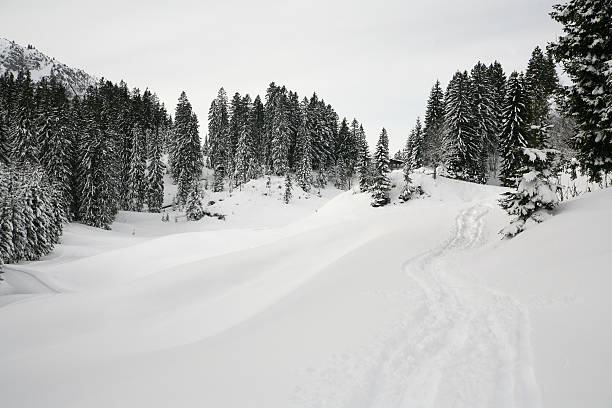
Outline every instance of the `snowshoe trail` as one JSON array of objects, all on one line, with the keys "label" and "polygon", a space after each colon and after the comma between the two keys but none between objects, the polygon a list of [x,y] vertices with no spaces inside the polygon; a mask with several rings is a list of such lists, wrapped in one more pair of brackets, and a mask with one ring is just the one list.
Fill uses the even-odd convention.
[{"label": "snowshoe trail", "polygon": [[454,229],[449,239],[441,245],[406,261],[401,269],[410,279],[409,284],[416,287],[406,289],[403,301],[407,311],[376,343],[325,368],[312,394],[298,398],[300,405],[315,407],[413,408],[456,407],[536,408],[541,406],[539,389],[535,379],[531,346],[529,317],[524,307],[511,296],[492,290],[461,274],[462,260],[471,255],[485,240],[484,227],[489,205],[479,204],[462,210],[456,218]]},{"label": "snowshoe trail", "polygon": [[369,406],[374,407],[540,407],[538,389],[533,372],[528,317],[524,309],[511,297],[490,290],[461,278],[451,272],[461,267],[461,256],[468,256],[467,250],[478,246],[482,239],[484,219],[489,207],[477,205],[462,211],[456,219],[455,231],[449,240],[441,246],[407,261],[402,268],[418,285],[423,294],[423,318],[412,322],[413,330],[403,341],[397,341],[398,349],[387,352],[387,359],[381,364]]},{"label": "snowshoe trail", "polygon": [[493,291],[461,278],[451,272],[461,267],[461,256],[469,256],[469,250],[478,246],[482,239],[484,219],[489,207],[478,205],[462,210],[456,219],[455,231],[449,240],[439,247],[409,260],[402,266],[404,272],[416,282],[423,295],[423,302],[419,315],[402,324],[403,329],[396,332],[383,352],[384,358],[370,376],[374,382],[368,394],[370,399],[364,406],[374,407],[540,407],[539,392],[533,371],[531,347],[529,341],[529,322],[525,309],[511,297]]}]

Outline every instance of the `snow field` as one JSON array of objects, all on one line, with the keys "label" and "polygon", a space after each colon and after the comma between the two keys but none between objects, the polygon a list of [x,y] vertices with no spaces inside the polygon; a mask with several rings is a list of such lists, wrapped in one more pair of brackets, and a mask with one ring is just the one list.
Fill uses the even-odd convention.
[{"label": "snow field", "polygon": [[612,339],[612,323],[606,312],[612,305],[605,288],[609,286],[610,246],[603,233],[609,231],[611,191],[597,192],[563,204],[556,216],[509,241],[501,241],[497,233],[509,220],[495,202],[503,189],[414,174],[429,196],[399,205],[402,172],[393,172],[392,205],[372,209],[367,195],[328,189],[308,197],[296,187],[291,205],[281,202],[283,178],[272,179],[274,195],[265,188],[265,178],[249,183],[239,191],[210,194],[217,211],[227,215],[226,222],[208,217],[199,222],[161,222],[159,215],[121,213],[111,232],[70,225],[60,247],[44,261],[11,266],[5,277],[12,290],[0,297],[0,391],[10,407],[209,406],[238,407],[536,407],[609,406],[612,396],[605,374],[612,361],[607,346]]}]

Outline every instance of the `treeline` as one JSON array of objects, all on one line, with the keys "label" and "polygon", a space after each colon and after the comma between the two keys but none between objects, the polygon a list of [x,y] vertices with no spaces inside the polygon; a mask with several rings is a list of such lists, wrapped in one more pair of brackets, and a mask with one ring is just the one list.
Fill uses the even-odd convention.
[{"label": "treeline", "polygon": [[369,155],[364,129],[356,119],[349,123],[346,118],[340,120],[333,107],[314,94],[309,98],[300,99],[297,93],[272,82],[268,88],[263,103],[259,95],[252,99],[248,94],[243,96],[236,92],[229,102],[224,89],[220,89],[217,97],[211,103],[208,119],[208,134],[203,146],[208,166],[214,169],[214,191],[221,191],[227,186],[232,188],[265,174],[285,175],[290,172],[295,173],[298,185],[307,192],[312,186],[323,187],[329,182],[342,189],[350,188],[353,177],[369,165]]},{"label": "treeline", "polygon": [[[70,98],[66,88],[54,77],[32,81],[28,72],[20,72],[16,77],[7,71],[0,79],[0,225],[1,262],[16,262],[22,259],[34,259],[48,252],[61,232],[61,220],[72,220],[108,229],[119,209],[159,211],[163,201],[163,178],[164,168],[161,158],[171,121],[163,105],[151,91],[129,90],[125,83],[116,84],[102,80],[94,87],[90,87],[82,97]],[[27,237],[27,249],[23,249],[22,238]]]},{"label": "treeline", "polygon": [[516,147],[549,148],[549,137],[551,104],[559,85],[552,55],[536,47],[533,51],[525,73],[512,72],[507,78],[500,63],[496,61],[488,66],[479,62],[469,71],[456,71],[444,92],[438,80],[433,86],[427,103],[424,124],[417,117],[417,122],[408,139],[404,150],[395,155],[413,169],[424,166],[436,167],[443,165],[447,174],[452,177],[473,182],[484,183],[491,177],[499,177],[503,185],[512,186],[520,168],[520,161],[516,156]]}]

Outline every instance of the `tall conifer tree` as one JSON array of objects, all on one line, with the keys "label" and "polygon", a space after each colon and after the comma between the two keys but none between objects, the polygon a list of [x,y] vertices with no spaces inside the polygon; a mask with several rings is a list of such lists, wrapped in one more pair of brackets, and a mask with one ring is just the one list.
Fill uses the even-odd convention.
[{"label": "tall conifer tree", "polygon": [[604,175],[612,171],[612,77],[610,63],[612,59],[612,17],[609,0],[571,0],[564,4],[556,5],[552,17],[563,25],[564,33],[552,47],[551,51],[572,79],[572,84],[565,89],[567,113],[576,119],[578,131],[574,140],[579,152],[579,161],[591,180],[600,181]]},{"label": "tall conifer tree", "polygon": [[475,129],[475,118],[473,113],[472,86],[468,73],[464,72],[456,72],[449,84],[445,97],[445,127],[444,142],[446,153],[446,161],[449,172],[457,178],[470,181],[482,181],[480,168],[481,144]]},{"label": "tall conifer tree", "polygon": [[390,187],[390,180],[388,176],[390,172],[389,163],[388,136],[386,130],[383,128],[377,144],[374,159],[375,166],[372,190],[372,201],[371,205],[375,207],[383,206],[389,203],[390,199],[389,195]]},{"label": "tall conifer tree", "polygon": [[525,90],[523,77],[516,72],[513,72],[508,79],[507,88],[507,93],[503,112],[504,122],[500,142],[502,164],[500,174],[500,179],[503,185],[510,187],[514,186],[517,178],[523,165],[523,155],[522,148],[527,146],[526,135],[527,137],[527,99]]}]

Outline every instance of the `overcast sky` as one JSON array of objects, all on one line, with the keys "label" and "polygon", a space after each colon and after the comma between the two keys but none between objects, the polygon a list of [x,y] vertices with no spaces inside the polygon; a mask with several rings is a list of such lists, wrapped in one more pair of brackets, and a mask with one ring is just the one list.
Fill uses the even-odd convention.
[{"label": "overcast sky", "polygon": [[457,69],[470,69],[479,60],[488,63],[496,59],[501,62],[507,74],[513,70],[523,70],[535,45],[543,47],[560,33],[560,26],[547,16],[555,0],[368,0],[271,1],[267,0],[169,1],[151,0],[129,1],[0,0],[0,36],[24,45],[32,44],[44,53],[72,66],[117,82],[123,78],[131,87],[148,88],[157,93],[172,114],[181,90],[185,90],[200,120],[202,138],[205,134],[208,108],[219,87],[224,86],[230,96],[235,92],[263,95],[271,80],[297,91],[301,97],[316,92],[335,108],[340,117],[356,118],[363,123],[371,145],[383,126],[388,129],[392,153],[401,147],[417,116],[424,116],[425,105],[431,85],[439,78],[444,87]]}]

